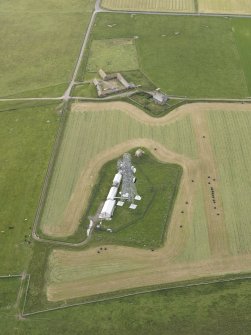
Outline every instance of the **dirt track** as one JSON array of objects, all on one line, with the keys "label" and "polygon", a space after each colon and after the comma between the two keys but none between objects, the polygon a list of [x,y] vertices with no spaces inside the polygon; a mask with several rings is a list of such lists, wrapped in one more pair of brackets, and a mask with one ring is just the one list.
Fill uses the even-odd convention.
[{"label": "dirt track", "polygon": [[[236,273],[250,270],[251,255],[231,257],[228,245],[228,241],[219,189],[220,188],[217,170],[209,138],[207,124],[204,111],[213,110],[251,110],[251,105],[233,104],[194,104],[181,107],[161,119],[152,118],[133,106],[125,103],[117,102],[116,103],[94,104],[73,104],[73,111],[87,110],[93,112],[98,112],[98,110],[114,109],[123,111],[139,121],[154,125],[174,122],[189,114],[192,120],[194,131],[196,135],[199,156],[198,160],[192,160],[172,152],[155,142],[145,139],[138,139],[126,142],[115,147],[99,156],[87,171],[83,171],[80,184],[88,186],[84,192],[77,188],[74,192],[67,212],[77,214],[79,200],[84,198],[87,204],[91,189],[91,180],[95,179],[99,170],[105,162],[119,155],[126,150],[136,146],[145,146],[160,160],[164,162],[173,162],[181,165],[184,171],[179,192],[168,231],[167,240],[164,247],[154,252],[116,246],[108,246],[109,252],[99,255],[92,249],[82,252],[69,252],[61,250],[54,250],[50,261],[60,268],[69,269],[69,279],[60,280],[48,285],[47,290],[48,299],[53,301],[133,287],[162,283],[213,275],[218,275],[231,272]],[[185,225],[191,223],[194,206],[193,201],[197,190],[196,185],[191,186],[191,179],[202,185],[207,216],[211,257],[203,261],[192,263],[178,263],[174,260],[183,250],[187,236],[187,230],[178,228],[182,221]],[[216,180],[213,184],[217,198],[217,205],[220,216],[216,216],[210,205],[210,187],[208,183],[208,175]],[[87,271],[93,267],[100,269],[98,276],[85,277],[83,269]],[[131,259],[133,268],[123,272],[119,270],[122,264]],[[188,198],[189,204],[184,215],[181,220],[180,211]],[[108,274],[102,274],[102,267],[108,268],[110,264],[115,270]],[[81,273],[80,277],[70,278],[75,273]],[[68,220],[70,224],[72,217],[71,213]],[[135,269],[135,260],[138,265]],[[157,146],[157,151],[153,149]]]}]

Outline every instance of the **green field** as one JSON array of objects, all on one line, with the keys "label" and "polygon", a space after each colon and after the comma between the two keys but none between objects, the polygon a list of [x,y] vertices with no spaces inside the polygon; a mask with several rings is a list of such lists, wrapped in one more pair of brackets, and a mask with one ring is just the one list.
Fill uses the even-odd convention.
[{"label": "green field", "polygon": [[[185,118],[170,125],[160,125],[155,127],[135,121],[134,119],[122,112],[113,108],[108,111],[102,111],[102,104],[99,111],[91,112],[70,112],[55,167],[41,221],[41,227],[43,231],[45,227],[53,227],[60,231],[63,226],[63,215],[73,191],[78,182],[81,174],[95,157],[100,153],[112,147],[117,144],[122,143],[128,140],[138,138],[147,138],[155,140],[174,151],[192,157],[196,157],[196,147],[194,143],[194,139],[189,117]],[[110,130],[113,126],[117,129],[111,136]],[[95,134],[99,134],[98,138]]]},{"label": "green field", "polygon": [[[140,158],[132,157],[132,162],[137,170],[136,175],[138,180],[136,184],[138,193],[143,199],[135,204],[138,204],[137,210],[133,211],[128,208],[128,203],[121,208],[117,207],[114,214],[112,221],[103,222],[102,227],[104,229],[110,228],[113,232],[112,234],[103,230],[94,232],[93,241],[99,244],[109,243],[124,244],[140,247],[155,248],[163,244],[167,227],[170,220],[172,210],[177,193],[182,170],[178,165],[167,164],[163,164],[155,160],[147,151],[144,156]],[[86,230],[89,225],[88,216],[95,215],[101,203],[105,200],[114,176],[116,172],[117,160],[113,160],[105,165],[101,171],[90,200],[90,205],[83,219]],[[168,200],[163,203],[163,199]]]},{"label": "green field", "polygon": [[[250,96],[250,86],[251,76],[248,64],[249,46],[251,38],[248,33],[250,24],[248,20],[198,17],[172,17],[152,15],[137,15],[133,16],[125,14],[99,14],[91,37],[91,41],[103,41],[103,43],[123,38],[133,38],[137,36],[134,40],[137,50],[140,71],[149,78],[152,82],[170,95],[175,95],[206,98],[238,98]],[[100,53],[100,64],[106,64],[106,53]],[[90,64],[95,61],[90,52],[88,62]],[[117,66],[121,71],[120,61],[118,59]],[[84,76],[88,76],[88,66]],[[142,83],[134,81],[137,85]],[[113,25],[112,29],[109,25]]]},{"label": "green field", "polygon": [[18,292],[20,285],[20,278],[18,277],[13,277],[11,278],[0,278],[0,320],[4,313],[5,313],[9,310],[14,307],[14,305],[17,299]]},{"label": "green field", "polygon": [[203,192],[200,184],[198,190],[196,194],[195,203],[196,204],[192,219],[192,223],[188,224],[188,232],[185,247],[182,252],[177,258],[177,261],[183,261],[187,262],[196,261],[207,259],[210,257],[210,252],[209,237],[207,223],[207,219],[205,210],[205,206],[203,202]]},{"label": "green field", "polygon": [[0,320],[4,335],[44,335],[45,328],[48,334],[71,334],[73,327],[75,334],[82,334],[84,329],[91,334],[104,335],[113,333],[137,335],[147,334],[152,335],[158,334],[165,335],[192,335],[196,334],[203,335],[250,335],[250,281],[243,281],[180,289],[175,289],[105,302],[44,313],[32,316],[25,320],[16,320],[14,308],[7,311],[0,311]]},{"label": "green field", "polygon": [[42,2],[37,0],[33,1],[25,0],[20,1],[16,0],[12,1],[3,0],[0,4],[1,29],[0,34],[1,45],[0,58],[0,71],[1,75],[0,92],[1,97],[12,95],[19,96],[60,96],[64,93],[71,76],[77,56],[78,56],[84,33],[89,20],[93,6],[94,0],[49,1],[47,0]]},{"label": "green field", "polygon": [[114,72],[135,70],[139,68],[137,57],[137,53],[134,40],[132,39],[122,39],[96,40],[92,42],[89,56],[89,60],[87,66],[87,72],[96,72],[100,69],[104,69],[108,72]]},{"label": "green field", "polygon": [[95,88],[94,84],[90,83],[85,83],[87,84],[80,85],[76,85],[73,90],[72,93],[72,95],[76,97],[80,97],[84,96],[85,97],[96,98],[98,97],[96,88]]},{"label": "green field", "polygon": [[251,194],[249,184],[251,172],[251,148],[250,131],[251,117],[250,112],[243,112],[237,113],[233,111],[228,111],[220,113],[214,112],[208,114],[208,119],[212,141],[216,159],[220,162],[219,167],[221,182],[221,190],[224,206],[225,218],[229,235],[229,239],[232,253],[235,254],[247,253],[251,251],[251,227],[250,223],[251,209],[249,205],[249,201]]},{"label": "green field", "polygon": [[[192,270],[196,266],[200,274],[204,266],[213,272],[215,263],[223,263],[219,271],[220,280],[231,276],[227,266],[230,261],[236,277],[250,270],[251,234],[250,216],[251,178],[251,109],[245,105],[189,105],[184,115],[178,110],[167,116],[167,122],[156,118],[151,121],[140,109],[133,114],[132,109],[99,103],[96,108],[72,109],[69,103],[66,118],[62,117],[62,103],[41,100],[36,102],[0,102],[0,275],[20,274],[24,277],[0,278],[0,335],[82,334],[99,335],[250,335],[251,295],[251,279],[182,288],[171,289],[65,309],[66,305],[96,298],[111,298],[126,292],[130,293],[158,286],[147,286],[148,275],[157,281],[162,275],[158,288],[177,284],[167,284],[171,272],[180,271],[177,281],[183,285],[183,275],[190,275],[189,280],[196,278]],[[169,95],[196,98],[240,98],[251,97],[251,20],[238,18],[197,17],[104,13],[98,13],[96,19],[72,95],[97,98],[94,84],[82,82],[93,79],[101,67],[108,72],[121,72],[129,82],[141,85],[142,92],[158,87]],[[0,97],[61,97],[69,83],[96,0],[12,0],[1,0],[0,5],[1,39],[0,62]],[[142,141],[165,161],[165,150],[169,152],[170,162],[180,161],[184,163],[183,175],[189,176],[189,183],[182,185],[186,198],[180,193],[173,213],[177,215],[165,245],[164,240],[182,174],[182,166],[158,161],[145,149],[146,155],[134,163],[137,168],[137,187],[142,198],[135,213],[126,208],[116,209],[112,222],[107,222],[103,225],[113,229],[113,235],[103,231],[94,231],[89,245],[76,248],[58,246],[33,240],[31,234],[45,176],[53,150],[58,129],[66,121],[60,142],[37,232],[41,237],[77,242],[85,240],[89,214],[93,215],[99,204],[105,197],[114,173],[116,147],[128,142],[130,149],[145,145],[134,142]],[[251,12],[250,0],[102,0],[100,5],[113,9],[122,9],[192,12]],[[208,174],[204,179],[204,173],[210,163],[208,157],[214,161],[218,197],[223,204],[219,223],[226,227],[228,249],[226,254],[213,257],[213,237],[221,239],[208,205]],[[180,101],[173,97],[166,106],[157,106],[142,95],[134,95],[130,101],[150,115],[159,117],[168,113]],[[65,220],[65,214],[72,199],[84,207],[71,234],[57,234],[72,220]],[[71,294],[64,299],[49,299],[48,288],[51,283],[65,286]],[[26,313],[59,306],[63,309],[20,318],[24,300]],[[93,189],[87,210],[82,196],[89,187]],[[81,179],[88,169],[93,171],[87,186]],[[122,281],[138,280],[138,285],[123,287]],[[73,301],[74,288],[86,291]],[[65,253],[65,259],[57,259],[52,256],[55,251]],[[44,233],[45,228],[55,228],[55,235]],[[82,195],[74,198],[79,184],[82,188]],[[93,288],[95,296],[88,296],[88,290]],[[106,244],[107,251],[96,254]],[[204,141],[200,128],[207,131]],[[193,185],[190,179],[193,172],[196,177]],[[127,248],[119,245],[142,247],[137,249]],[[212,154],[202,146],[209,144]],[[99,285],[106,288],[98,295]],[[98,157],[102,163],[98,170]],[[107,151],[111,156],[102,156]]]},{"label": "green field", "polygon": [[0,138],[0,154],[1,158],[0,177],[0,205],[1,209],[0,220],[0,257],[5,260],[0,265],[0,274],[19,273],[26,268],[32,252],[32,245],[30,236],[38,200],[55,136],[59,118],[55,111],[56,103],[44,105],[38,103],[34,104],[28,103],[20,104],[14,103],[0,103],[0,125],[1,129]]}]

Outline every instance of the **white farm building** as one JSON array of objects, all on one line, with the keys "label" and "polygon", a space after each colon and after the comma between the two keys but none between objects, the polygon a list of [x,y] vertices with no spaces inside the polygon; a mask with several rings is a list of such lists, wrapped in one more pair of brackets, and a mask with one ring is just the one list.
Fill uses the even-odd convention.
[{"label": "white farm building", "polygon": [[101,212],[99,216],[100,219],[111,219],[112,216],[115,208],[116,202],[115,200],[106,200],[103,207]]}]

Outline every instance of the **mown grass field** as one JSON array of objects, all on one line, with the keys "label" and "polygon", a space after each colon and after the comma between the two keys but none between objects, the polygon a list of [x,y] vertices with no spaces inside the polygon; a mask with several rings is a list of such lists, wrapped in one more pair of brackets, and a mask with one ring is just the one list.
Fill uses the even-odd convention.
[{"label": "mown grass field", "polygon": [[251,150],[250,131],[251,117],[249,112],[235,113],[234,109],[220,113],[214,112],[208,114],[208,120],[212,144],[214,149],[215,156],[219,164],[219,168],[222,198],[224,206],[224,213],[228,231],[231,250],[233,254],[242,253],[246,253],[251,251],[251,227],[250,222],[251,210],[249,204],[249,200],[251,196],[250,182],[251,170]]},{"label": "mown grass field", "polygon": [[37,0],[33,1],[26,0],[18,1],[11,1],[3,0],[0,5],[1,30],[0,33],[1,47],[0,56],[0,71],[1,75],[0,92],[1,97],[13,95],[18,96],[61,96],[64,92],[70,79],[74,66],[93,7],[94,1],[90,0],[64,1],[48,0],[41,2]]},{"label": "mown grass field", "polygon": [[[61,228],[64,224],[64,215],[70,199],[78,182],[82,172],[86,170],[91,161],[104,151],[109,149],[118,144],[136,138],[146,138],[156,140],[173,151],[193,157],[196,155],[196,147],[194,143],[193,133],[190,122],[189,117],[183,119],[170,125],[159,125],[154,127],[137,121],[126,114],[111,107],[111,110],[102,111],[102,105],[100,105],[100,110],[92,112],[75,112],[70,112],[55,167],[41,221],[41,228],[43,231],[48,227],[57,228],[59,237]],[[111,133],[111,129],[115,129],[115,131]],[[77,221],[76,227],[80,224]],[[93,180],[93,185],[97,181]]]},{"label": "mown grass field", "polygon": [[0,245],[1,243],[0,256],[3,261],[0,263],[0,274],[19,273],[26,269],[32,252],[32,246],[30,234],[43,181],[47,167],[58,123],[58,117],[55,104],[24,103],[20,105],[19,103],[0,103],[0,125],[1,129],[0,138],[0,154],[1,158],[0,177]]},{"label": "mown grass field", "polygon": [[[155,84],[155,87],[159,87],[170,95],[207,98],[236,98],[247,97],[251,94],[249,84],[251,80],[248,64],[249,46],[251,38],[248,33],[250,25],[249,20],[242,20],[208,17],[173,17],[152,15],[104,14],[99,14],[91,37],[91,41],[107,41],[125,38],[133,38],[137,36],[134,40],[136,46],[140,71]],[[88,62],[92,64],[92,54],[90,53]],[[116,66],[122,71],[119,59]],[[88,69],[83,76],[89,77]],[[137,84],[141,84],[141,81],[133,80]],[[100,54],[100,58],[104,57],[104,65],[106,57]]]},{"label": "mown grass field", "polygon": [[212,13],[218,13],[241,14],[251,14],[251,5],[249,0],[174,0],[176,1],[170,0],[102,0],[101,4],[103,8],[114,10],[143,11],[170,12],[189,12]]},{"label": "mown grass field", "polygon": [[89,57],[89,61],[87,65],[87,72],[98,72],[99,69],[104,69],[108,72],[115,72],[124,71],[137,70],[139,66],[138,64],[136,47],[133,39],[122,39],[96,40],[92,41]]},{"label": "mown grass field", "polygon": [[[242,272],[247,267],[251,247],[248,202],[250,197],[249,178],[249,147],[248,126],[251,121],[249,117],[249,108],[244,105],[211,105],[186,105],[176,112],[175,119],[170,113],[166,118],[170,123],[154,118],[156,124],[150,124],[149,117],[139,111],[134,115],[132,110],[122,112],[113,106],[121,106],[121,110],[126,106],[109,103],[103,104],[77,104],[70,113],[46,201],[41,223],[41,231],[53,231],[49,235],[54,236],[53,230],[55,225],[58,231],[64,231],[66,223],[63,216],[72,200],[76,199],[81,205],[82,197],[75,198],[76,190],[80,181],[81,171],[86,171],[88,166],[87,154],[90,162],[107,149],[131,139],[151,139],[176,152],[192,159],[199,169],[194,185],[191,182],[193,168],[189,174],[187,194],[180,193],[173,216],[171,229],[169,229],[165,247],[154,252],[114,246],[109,246],[109,251],[97,256],[97,250],[92,248],[84,252],[68,252],[62,250],[50,255],[48,273],[47,296],[50,301],[56,301],[99,293],[113,291],[123,288],[129,288],[167,281],[186,267],[185,276],[191,272],[190,265],[195,272],[193,278],[209,268],[211,273],[220,266],[220,273],[234,271],[234,264]],[[94,234],[95,246],[106,243],[132,245],[132,240],[128,242],[121,236],[115,234],[107,240],[100,238],[100,234]],[[133,257],[134,261],[130,262],[130,280],[125,278],[127,271],[120,271],[117,264],[126,265],[127,257]],[[214,210],[209,190],[209,184],[213,185],[216,192],[217,206]],[[117,137],[108,130],[116,124]],[[116,213],[110,227],[116,228]],[[105,287],[102,281],[103,276],[107,277]],[[234,152],[235,163],[230,162]],[[142,245],[147,244],[143,239],[139,239]],[[215,180],[207,178],[209,173]],[[80,224],[76,220],[75,229]],[[126,237],[131,237],[129,229]],[[189,162],[185,169],[189,171]],[[135,227],[135,236],[139,227]],[[217,259],[214,265],[209,263]],[[154,218],[151,223],[156,224]],[[99,269],[99,274],[94,269]],[[96,132],[99,136],[95,137]]]},{"label": "mown grass field", "polygon": [[188,227],[186,239],[185,246],[181,254],[177,257],[177,261],[181,262],[184,261],[184,262],[199,261],[204,259],[208,259],[210,256],[210,249],[208,229],[205,208],[203,201],[204,196],[203,195],[203,191],[201,185],[198,185],[198,189],[196,194],[195,201],[196,206],[195,206],[192,219],[192,223],[188,223]]},{"label": "mown grass field", "polygon": [[[112,234],[104,230],[96,231],[93,237],[92,242],[99,244],[110,243],[123,244],[141,247],[154,248],[161,246],[164,242],[165,234],[168,224],[170,220],[173,207],[177,194],[182,173],[182,168],[174,164],[164,164],[159,162],[155,159],[145,150],[145,155],[140,158],[132,157],[132,161],[137,170],[136,175],[138,180],[136,184],[138,194],[142,197],[141,201],[135,202],[138,206],[136,210],[130,210],[128,203],[121,207],[117,207],[111,222],[103,222],[102,227],[104,229],[110,228],[113,232]],[[90,206],[85,214],[83,219],[84,229],[88,229],[89,221],[88,217],[96,214],[102,202],[104,202],[111,185],[111,183],[116,172],[117,160],[113,160],[105,165],[100,172],[99,179],[92,193],[90,201]],[[135,150],[130,153],[134,154]]]},{"label": "mown grass field", "polygon": [[102,0],[101,5],[105,8],[113,10],[121,10],[144,11],[163,11],[163,12],[167,11],[194,12],[195,10],[195,0],[174,0],[176,1],[170,0]]},{"label": "mown grass field", "polygon": [[234,13],[245,14],[250,14],[251,12],[251,4],[249,0],[198,0],[198,8],[199,12],[206,13],[229,13],[236,14]]}]

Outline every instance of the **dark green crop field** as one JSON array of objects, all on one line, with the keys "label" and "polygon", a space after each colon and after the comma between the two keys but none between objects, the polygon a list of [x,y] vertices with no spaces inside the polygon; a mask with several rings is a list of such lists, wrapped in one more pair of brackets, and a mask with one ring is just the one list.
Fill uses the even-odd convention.
[{"label": "dark green crop field", "polygon": [[[234,98],[249,97],[250,93],[251,72],[248,63],[250,52],[251,35],[247,33],[250,29],[250,21],[246,19],[233,19],[206,17],[185,17],[159,16],[155,15],[99,14],[92,35],[92,40],[104,40],[113,39],[114,43],[118,40],[131,38],[135,43],[137,51],[139,68],[152,82],[170,95],[177,95],[198,98]],[[88,65],[93,55],[93,42],[90,46]],[[117,69],[123,71],[122,64],[118,59]],[[105,63],[100,60],[100,68]],[[108,50],[103,50],[105,56]]]}]

